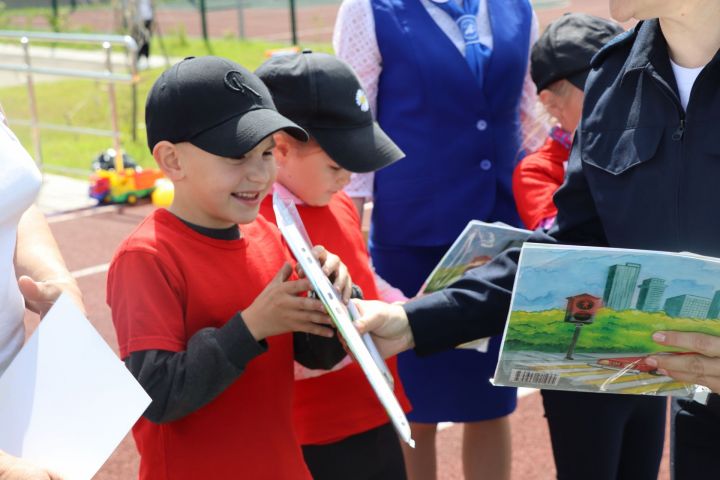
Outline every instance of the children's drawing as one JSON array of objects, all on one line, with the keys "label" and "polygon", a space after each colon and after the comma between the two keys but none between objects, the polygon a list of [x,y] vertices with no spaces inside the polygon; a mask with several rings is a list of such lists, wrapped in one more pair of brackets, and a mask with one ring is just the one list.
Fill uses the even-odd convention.
[{"label": "children's drawing", "polygon": [[461,277],[467,270],[488,263],[494,256],[511,247],[520,247],[532,232],[499,223],[490,224],[473,219],[466,227],[437,265],[419,291],[418,295],[430,293],[441,289]]},{"label": "children's drawing", "polygon": [[657,344],[651,338],[654,331],[665,330],[691,331],[720,335],[720,260],[688,254],[602,248],[526,244],[522,251],[507,325],[495,378],[495,384],[581,391],[661,395],[692,395],[697,388],[661,375],[644,361],[651,354],[685,354]]},{"label": "children's drawing", "polygon": [[[471,269],[488,263],[494,256],[511,247],[520,247],[532,232],[499,223],[490,224],[472,219],[431,273],[419,291],[418,296],[440,290],[461,277],[466,272]],[[481,352],[487,352],[490,338],[481,338],[458,346],[457,348],[475,350]]]}]

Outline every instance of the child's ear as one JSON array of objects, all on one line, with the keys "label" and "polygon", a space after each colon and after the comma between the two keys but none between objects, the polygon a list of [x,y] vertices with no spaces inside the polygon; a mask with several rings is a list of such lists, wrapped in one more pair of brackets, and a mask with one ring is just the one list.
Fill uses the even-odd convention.
[{"label": "child's ear", "polygon": [[275,147],[273,151],[274,156],[278,165],[283,165],[287,162],[287,158],[291,148],[288,137],[283,132],[279,132],[272,135],[275,142]]},{"label": "child's ear", "polygon": [[180,180],[184,175],[184,173],[180,159],[178,150],[173,143],[166,141],[160,141],[155,146],[152,153],[158,166],[169,180],[175,181]]}]

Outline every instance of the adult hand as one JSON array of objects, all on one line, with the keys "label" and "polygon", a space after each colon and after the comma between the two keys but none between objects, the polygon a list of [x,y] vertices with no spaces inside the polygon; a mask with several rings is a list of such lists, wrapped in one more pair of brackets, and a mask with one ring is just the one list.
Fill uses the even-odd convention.
[{"label": "adult hand", "polygon": [[74,279],[70,277],[61,277],[40,281],[36,281],[26,275],[22,275],[18,280],[18,286],[25,300],[26,307],[32,311],[39,314],[43,318],[62,292],[67,293],[84,314],[86,314],[80,290]]},{"label": "adult hand", "polygon": [[679,347],[694,353],[679,355],[656,355],[646,358],[646,364],[658,368],[658,373],[667,375],[677,380],[705,386],[716,392],[720,392],[720,337],[701,333],[691,332],[662,331],[653,333],[653,340],[661,345]]},{"label": "adult hand", "polygon": [[330,338],[334,335],[334,330],[324,325],[332,324],[320,300],[297,296],[312,289],[308,279],[287,281],[292,273],[292,267],[286,262],[273,279],[242,314],[244,322],[256,340],[261,340],[270,336],[293,331],[305,332]]},{"label": "adult hand", "polygon": [[0,451],[0,480],[62,480],[62,478],[58,475],[40,468],[36,467],[28,462],[12,456]]},{"label": "adult hand", "polygon": [[414,347],[414,341],[405,310],[400,304],[389,304],[379,301],[367,301],[352,299],[361,315],[359,319],[355,321],[355,326],[361,334],[370,333],[377,348],[382,356],[386,358]]}]

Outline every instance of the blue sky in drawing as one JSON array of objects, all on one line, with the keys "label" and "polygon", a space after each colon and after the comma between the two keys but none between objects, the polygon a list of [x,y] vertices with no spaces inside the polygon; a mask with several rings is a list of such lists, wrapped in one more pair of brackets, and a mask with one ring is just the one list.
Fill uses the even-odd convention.
[{"label": "blue sky in drawing", "polygon": [[[566,297],[584,293],[602,297],[609,267],[616,264],[637,263],[642,265],[638,277],[638,286],[645,279],[652,277],[663,278],[668,286],[663,296],[664,299],[678,295],[689,294],[711,298],[716,290],[720,290],[720,262],[712,262],[696,258],[635,251],[597,249],[561,249],[532,245],[529,249],[526,244],[522,255],[521,266],[515,287],[514,310],[542,310],[565,307]],[[638,292],[637,288],[632,304],[634,308]]]}]

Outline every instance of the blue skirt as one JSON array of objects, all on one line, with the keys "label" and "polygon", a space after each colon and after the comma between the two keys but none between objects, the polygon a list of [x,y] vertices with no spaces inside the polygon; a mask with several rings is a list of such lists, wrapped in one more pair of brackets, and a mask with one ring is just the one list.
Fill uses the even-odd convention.
[{"label": "blue skirt", "polygon": [[[413,350],[398,355],[398,367],[402,383],[413,407],[408,417],[410,421],[422,423],[455,422],[472,422],[500,418],[513,412],[516,407],[516,388],[494,387],[489,382],[495,371],[501,338],[493,337],[487,353],[478,352],[474,350],[456,349],[428,356],[418,357]],[[392,285],[400,289],[409,297],[415,296],[424,281],[449,247],[388,247],[371,244],[370,249],[374,265],[378,274]],[[454,321],[448,317],[448,322]]]}]

